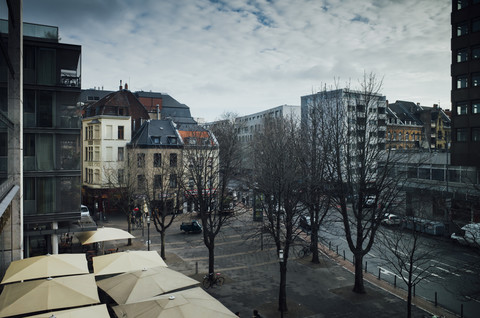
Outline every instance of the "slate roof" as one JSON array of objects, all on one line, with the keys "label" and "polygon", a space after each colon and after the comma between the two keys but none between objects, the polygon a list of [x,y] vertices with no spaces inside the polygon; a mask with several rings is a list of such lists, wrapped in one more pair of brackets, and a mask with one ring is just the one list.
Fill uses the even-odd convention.
[{"label": "slate roof", "polygon": [[[105,96],[98,101],[92,104],[88,105],[85,109],[85,117],[97,116],[101,115],[126,116],[132,116],[134,112],[139,114],[141,118],[148,118],[149,116],[147,111],[140,101],[128,90],[120,90],[111,93]],[[123,109],[123,113],[119,113],[118,109]]]},{"label": "slate roof", "polygon": [[[140,147],[178,147],[183,145],[183,142],[178,133],[172,120],[168,119],[166,120],[148,120],[144,123],[133,137],[130,144]],[[170,138],[175,138],[175,143],[172,143]]]},{"label": "slate roof", "polygon": [[155,92],[147,92],[139,91],[134,94],[138,97],[155,98],[162,98],[161,118],[166,119],[171,118],[175,123],[180,124],[198,124],[192,117],[190,112],[190,108],[186,105],[179,102],[169,95],[167,94]]},{"label": "slate roof", "polygon": [[409,123],[417,125],[423,125],[423,122],[414,114],[419,111],[419,107],[415,103],[411,102],[400,101],[396,101],[396,102],[392,104],[388,104],[388,109],[396,115],[394,116],[401,120],[404,125]]}]

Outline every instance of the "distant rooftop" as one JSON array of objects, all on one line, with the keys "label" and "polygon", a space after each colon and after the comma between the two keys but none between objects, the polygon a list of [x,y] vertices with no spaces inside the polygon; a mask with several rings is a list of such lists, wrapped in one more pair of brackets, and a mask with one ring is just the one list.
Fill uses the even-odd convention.
[{"label": "distant rooftop", "polygon": [[[24,22],[23,25],[23,35],[25,36],[46,39],[58,41],[58,27],[30,23]],[[8,20],[0,19],[0,33],[8,34]]]}]

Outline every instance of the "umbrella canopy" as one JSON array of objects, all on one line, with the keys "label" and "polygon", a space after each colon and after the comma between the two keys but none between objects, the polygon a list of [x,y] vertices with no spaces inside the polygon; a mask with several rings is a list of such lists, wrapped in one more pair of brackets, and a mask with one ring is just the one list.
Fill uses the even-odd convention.
[{"label": "umbrella canopy", "polygon": [[93,318],[110,318],[107,308],[105,304],[90,306],[77,308],[68,310],[48,312],[32,316],[28,316],[28,318],[53,318],[51,317],[60,318],[86,318],[84,317]]},{"label": "umbrella canopy", "polygon": [[40,278],[81,274],[88,274],[89,272],[86,259],[85,254],[58,254],[52,255],[48,254],[46,255],[38,256],[15,261],[10,264],[1,283],[2,284],[25,280]]},{"label": "umbrella canopy", "polygon": [[126,231],[120,229],[108,227],[99,228],[95,231],[78,232],[76,235],[80,241],[82,245],[92,244],[93,243],[107,241],[123,239],[136,238]]},{"label": "umbrella canopy", "polygon": [[167,267],[167,265],[156,251],[126,251],[93,257],[93,265],[95,276],[122,273],[132,271],[142,270],[144,268],[150,268],[160,266]]},{"label": "umbrella canopy", "polygon": [[91,304],[99,303],[99,299],[95,279],[93,274],[83,275],[69,276],[22,282],[5,285],[2,293],[0,296],[0,317],[4,317],[46,310],[79,306]]},{"label": "umbrella canopy", "polygon": [[185,317],[206,318],[217,317],[215,318],[233,317],[238,317],[225,307],[221,303],[199,287],[166,295],[158,296],[146,301],[136,303],[114,306],[113,309],[118,317],[132,318],[137,317],[162,318],[180,318]]},{"label": "umbrella canopy", "polygon": [[160,267],[148,268],[139,271],[129,272],[102,280],[97,281],[97,285],[116,301],[119,304],[126,304],[145,300],[164,293],[199,284],[199,282],[183,274],[165,267]]}]

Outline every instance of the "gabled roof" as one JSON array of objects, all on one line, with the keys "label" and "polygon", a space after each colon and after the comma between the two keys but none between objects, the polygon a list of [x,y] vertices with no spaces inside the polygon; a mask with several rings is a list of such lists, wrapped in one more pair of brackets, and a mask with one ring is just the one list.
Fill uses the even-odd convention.
[{"label": "gabled roof", "polygon": [[409,123],[417,125],[423,125],[423,122],[415,114],[418,112],[419,108],[415,103],[411,102],[400,101],[396,101],[396,102],[392,104],[388,104],[388,109],[393,113],[394,113],[397,118],[401,120],[404,125]]},{"label": "gabled roof", "polygon": [[100,115],[119,116],[129,116],[143,118],[149,118],[148,112],[139,100],[128,90],[120,90],[111,93],[105,96],[98,101],[87,106],[85,110],[85,117],[100,116]]},{"label": "gabled roof", "polygon": [[162,98],[161,117],[162,119],[166,119],[171,118],[175,123],[180,124],[198,124],[192,117],[190,112],[190,108],[186,105],[179,102],[169,95],[167,94],[155,92],[147,92],[139,91],[134,94],[138,97],[153,98]]}]

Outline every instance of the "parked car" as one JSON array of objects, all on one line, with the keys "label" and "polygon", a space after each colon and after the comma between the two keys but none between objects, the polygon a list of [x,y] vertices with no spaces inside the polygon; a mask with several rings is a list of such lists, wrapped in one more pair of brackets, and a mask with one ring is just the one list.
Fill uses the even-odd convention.
[{"label": "parked car", "polygon": [[186,233],[201,233],[202,231],[202,227],[200,223],[196,220],[194,220],[190,222],[182,222],[182,224],[180,226],[180,230]]},{"label": "parked car", "polygon": [[367,196],[365,199],[365,201],[363,205],[363,207],[370,208],[374,207],[375,206],[375,202],[376,198],[375,196]]},{"label": "parked car", "polygon": [[451,239],[463,245],[468,245],[473,246],[480,247],[480,223],[472,223],[466,225],[462,227],[460,231],[456,232],[451,235]]},{"label": "parked car", "polygon": [[310,216],[301,216],[299,224],[301,228],[307,231],[310,231],[311,229],[311,223]]},{"label": "parked car", "polygon": [[84,205],[81,205],[81,210],[80,208],[81,212],[80,210],[81,213],[81,217],[85,217],[90,216],[90,213],[88,207]]},{"label": "parked car", "polygon": [[397,215],[388,213],[386,214],[385,214],[384,218],[381,222],[381,224],[391,226],[397,226],[401,224],[402,222],[401,218]]}]

